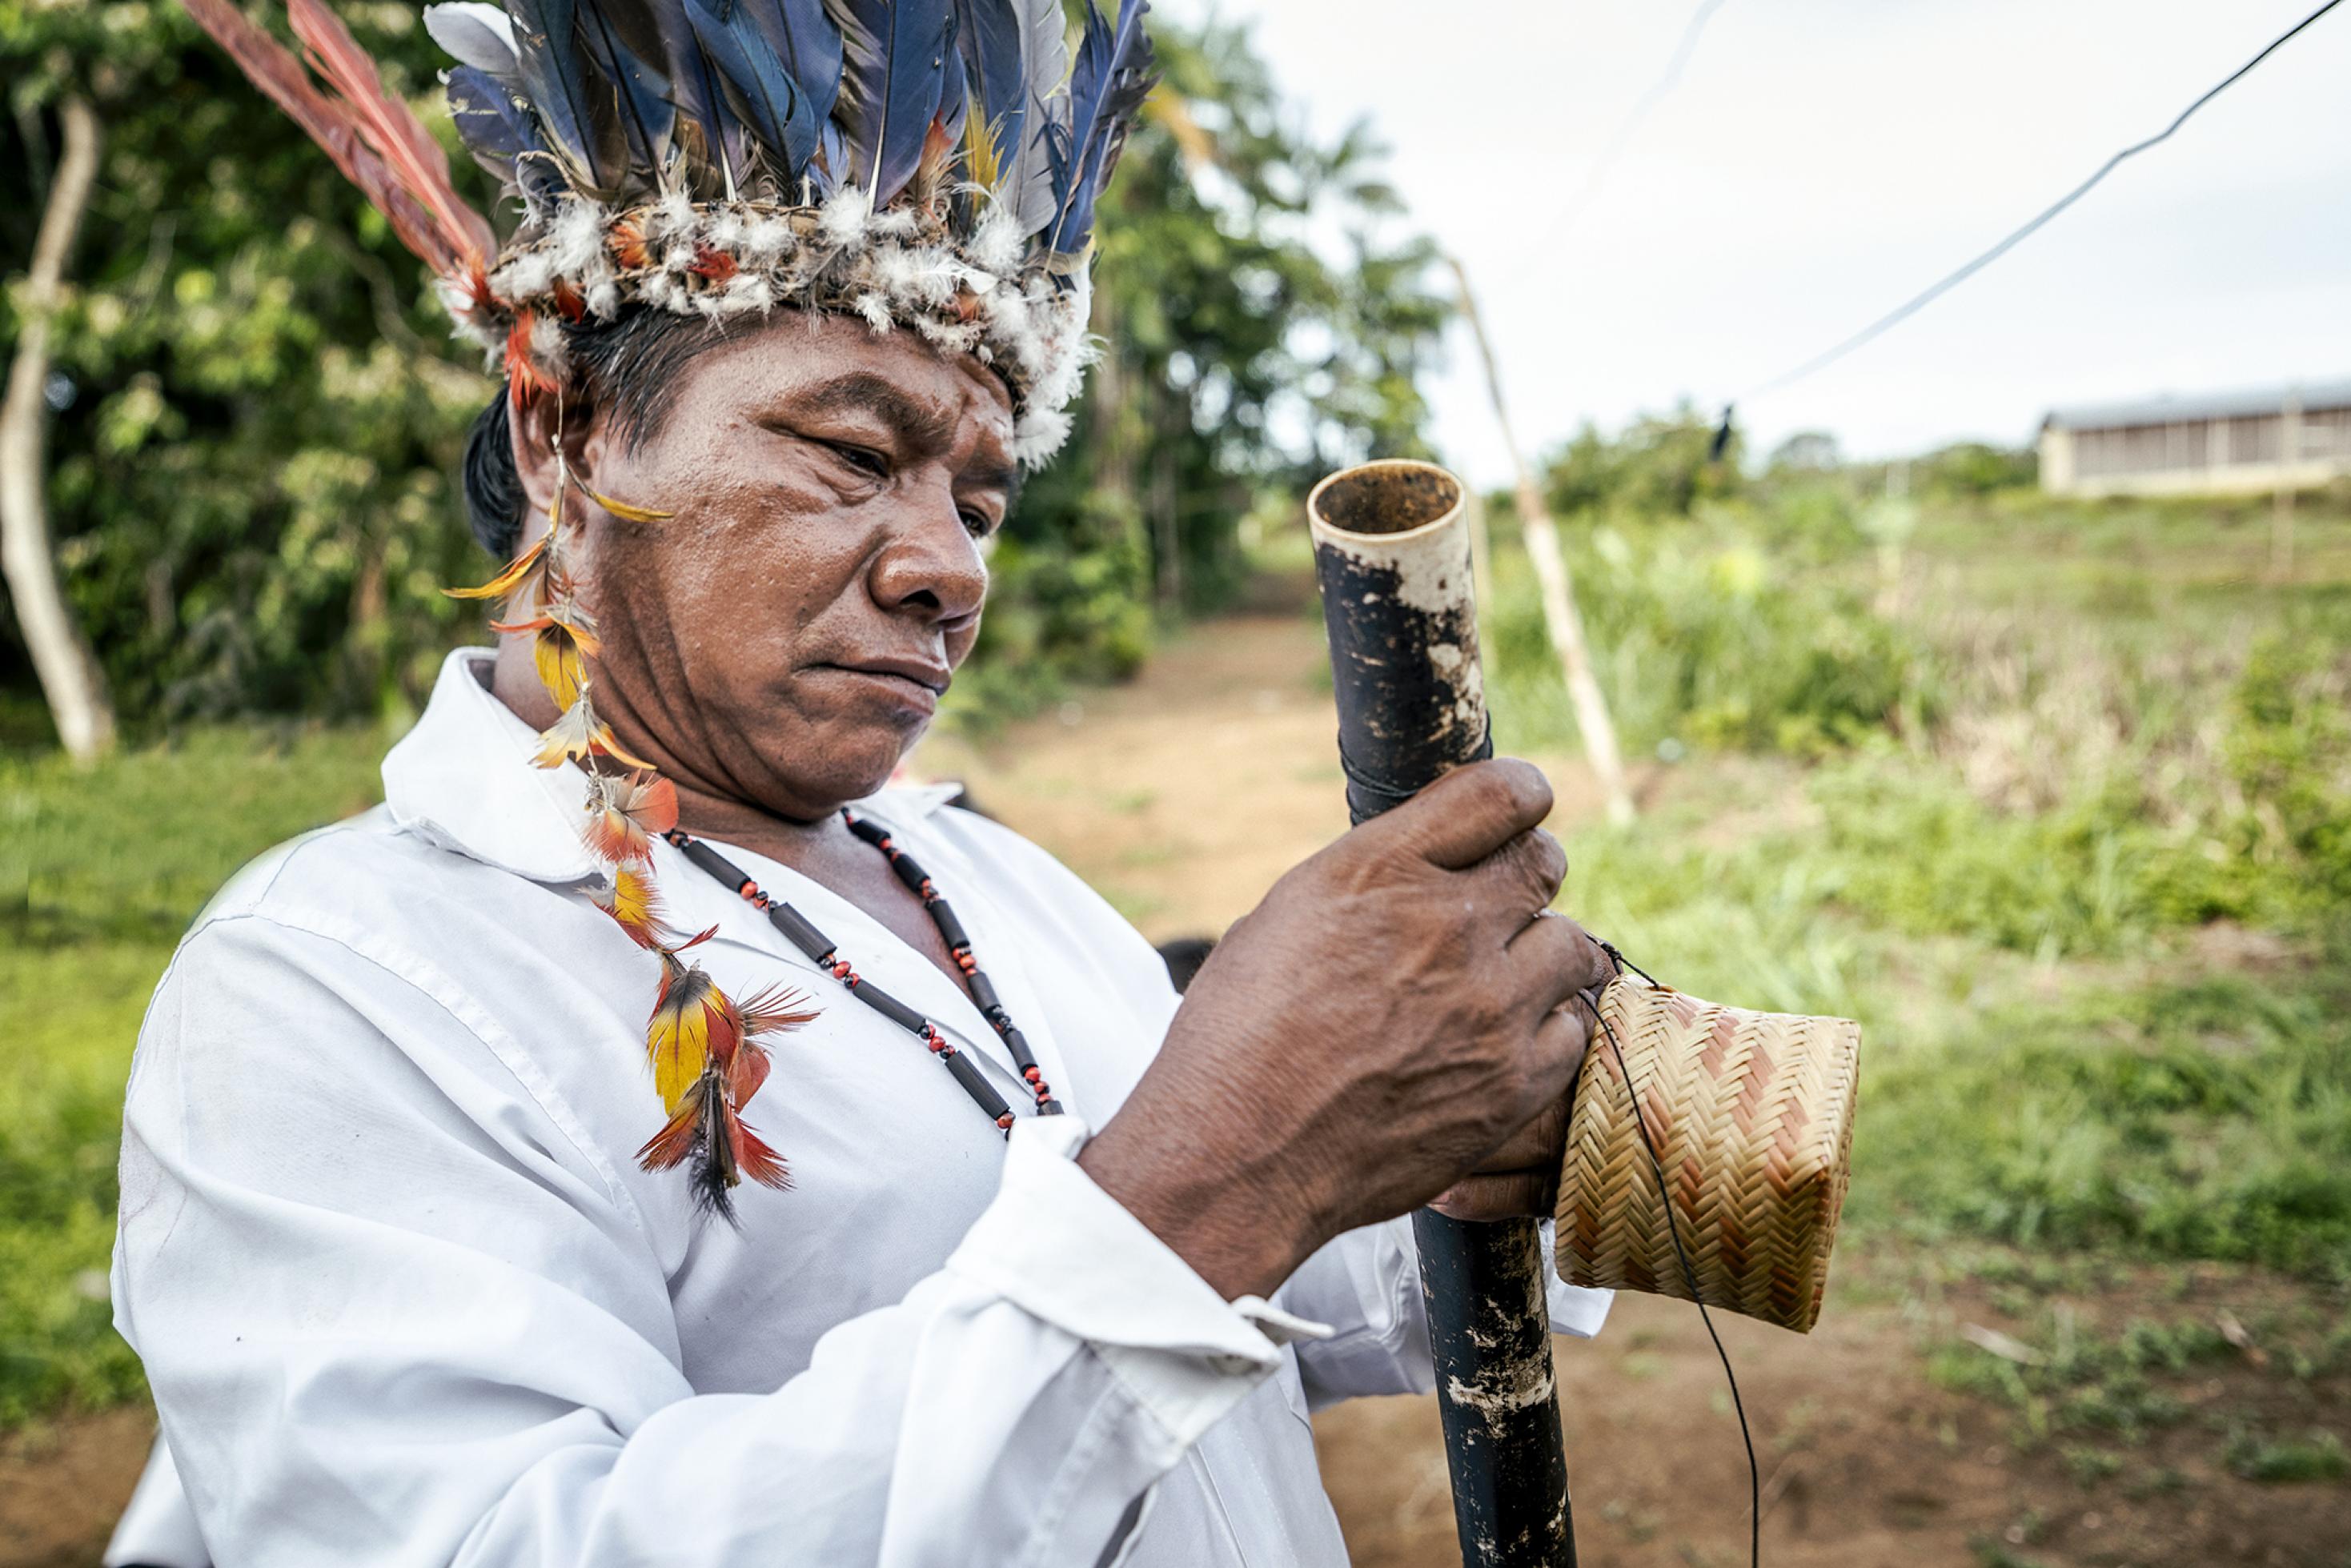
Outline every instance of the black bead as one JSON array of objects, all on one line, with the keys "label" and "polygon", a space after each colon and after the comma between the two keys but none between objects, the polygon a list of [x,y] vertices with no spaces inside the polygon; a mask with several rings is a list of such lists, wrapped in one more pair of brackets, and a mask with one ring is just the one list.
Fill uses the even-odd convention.
[{"label": "black bead", "polygon": [[933,919],[943,938],[951,949],[970,949],[970,940],[955,914],[944,899],[937,899],[929,905]]},{"label": "black bead", "polygon": [[976,1064],[961,1052],[945,1059],[945,1065],[992,1122],[1008,1113],[1010,1107],[987,1082]]},{"label": "black bead", "polygon": [[981,971],[974,970],[967,976],[968,990],[979,1012],[994,1020],[994,1015],[1002,1010],[1002,1004],[992,984]]},{"label": "black bead", "polygon": [[871,1008],[913,1033],[921,1034],[927,1021],[923,1015],[875,986],[868,983],[860,985],[855,994]]},{"label": "black bead", "polygon": [[775,902],[768,906],[768,913],[771,924],[797,948],[809,957],[820,962],[834,952],[835,945],[788,903]]}]

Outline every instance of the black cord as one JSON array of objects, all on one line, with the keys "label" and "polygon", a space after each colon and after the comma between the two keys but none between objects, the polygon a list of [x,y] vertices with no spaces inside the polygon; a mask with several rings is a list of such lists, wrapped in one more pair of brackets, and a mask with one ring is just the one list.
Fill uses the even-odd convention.
[{"label": "black cord", "polygon": [[[1750,1568],[1760,1568],[1761,1474],[1750,1429],[1732,1364],[1707,1309],[1695,1270],[1682,1240],[1656,1137],[1650,1130],[1616,1033],[1595,1003],[1591,1003],[1594,1017],[1604,1032],[1630,1099],[1645,1152],[1648,1155],[1674,1249],[1687,1284],[1725,1374],[1740,1431],[1750,1473]],[[1659,983],[1604,940],[1598,944],[1621,972],[1628,968],[1655,988]]]},{"label": "black cord", "polygon": [[2117,152],[2086,180],[1986,251],[1860,331],[1801,365],[1748,391],[1738,401],[1743,402],[1792,385],[1868,343],[2000,257],[2083,197],[2122,163],[2171,138],[2199,110],[2250,73],[2281,47],[2343,2],[2328,0],[2185,108],[2162,131]]}]

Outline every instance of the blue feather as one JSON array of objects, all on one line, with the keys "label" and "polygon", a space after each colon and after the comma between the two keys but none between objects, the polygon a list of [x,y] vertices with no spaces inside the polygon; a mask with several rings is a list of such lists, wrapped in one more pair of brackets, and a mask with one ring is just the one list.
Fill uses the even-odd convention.
[{"label": "blue feather", "polygon": [[781,162],[780,175],[795,185],[817,147],[820,127],[809,100],[739,0],[684,0],[687,17],[704,54],[731,94],[730,100],[762,144]]},{"label": "blue feather", "polygon": [[609,0],[584,0],[580,24],[581,43],[600,71],[616,89],[616,110],[627,141],[632,171],[644,180],[655,182],[665,162],[675,117],[666,77],[649,61],[663,47],[658,25],[643,7]]},{"label": "blue feather", "polygon": [[971,100],[970,112],[978,113],[1002,163],[1008,163],[1019,145],[1026,98],[1022,57],[1022,18],[1012,0],[955,0],[958,44]]},{"label": "blue feather", "polygon": [[619,191],[628,173],[626,143],[616,119],[598,115],[599,94],[578,36],[578,0],[507,0],[507,10],[515,24],[522,84],[554,152],[570,166],[574,183],[586,194],[607,200]]},{"label": "blue feather", "polygon": [[458,66],[446,73],[446,93],[456,131],[465,148],[486,171],[522,191],[534,206],[550,204],[566,189],[530,110],[495,75],[473,66]]},{"label": "blue feather", "polygon": [[730,104],[724,82],[693,21],[693,6],[682,5],[668,17],[663,34],[674,102],[679,117],[698,131],[700,146],[695,149],[729,196],[737,194],[749,159],[749,132]]},{"label": "blue feather", "polygon": [[944,99],[947,58],[952,50],[952,0],[827,0],[827,11],[840,23],[844,43],[844,74],[836,116],[843,123],[851,168],[835,174],[865,185],[875,207],[886,204],[903,190],[917,168],[929,128]]},{"label": "blue feather", "polygon": [[1088,0],[1084,32],[1071,78],[1071,120],[1048,141],[1057,212],[1044,246],[1049,252],[1074,255],[1090,242],[1095,202],[1123,141],[1125,125],[1153,84],[1151,43],[1140,26],[1148,0],[1125,0],[1114,30]]},{"label": "blue feather", "polygon": [[840,90],[842,67],[843,47],[841,29],[827,16],[822,0],[739,0],[739,8],[748,13],[809,104],[813,118],[820,126],[831,118]]}]

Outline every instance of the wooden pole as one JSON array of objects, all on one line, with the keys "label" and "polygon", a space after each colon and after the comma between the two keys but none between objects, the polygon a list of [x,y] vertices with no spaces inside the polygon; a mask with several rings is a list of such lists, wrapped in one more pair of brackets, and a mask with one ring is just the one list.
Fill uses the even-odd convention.
[{"label": "wooden pole", "polygon": [[2282,477],[2274,495],[2271,544],[2271,576],[2281,584],[2292,580],[2295,549],[2294,527],[2294,466],[2300,459],[2302,415],[2300,394],[2296,392],[2289,393],[2281,415],[2280,464]]},{"label": "wooden pole", "polygon": [[[1490,755],[1462,486],[1447,472],[1425,463],[1383,460],[1335,474],[1316,487],[1308,508],[1330,649],[1351,820],[1359,822],[1407,799],[1456,766]],[[1424,1208],[1413,1218],[1462,1559],[1472,1568],[1573,1568],[1575,1558],[1549,1324],[1545,1258],[1536,1220],[1466,1223]]]},{"label": "wooden pole", "polygon": [[1623,826],[1636,816],[1610,712],[1592,667],[1569,570],[1558,541],[1557,531],[1510,425],[1496,356],[1482,323],[1465,268],[1458,257],[1447,257],[1458,281],[1463,312],[1479,350],[1497,422],[1514,469],[1516,502],[1528,554],[1535,570],[1550,640],[1560,663],[1588,758],[1603,791],[1611,821]]},{"label": "wooden pole", "polygon": [[64,267],[89,202],[99,162],[99,119],[85,99],[68,95],[60,104],[63,146],[27,270],[20,332],[0,407],[0,562],[24,638],[64,748],[78,761],[89,761],[113,746],[116,724],[94,656],[67,607],[59,583],[46,507],[44,446],[52,317],[62,300]]}]

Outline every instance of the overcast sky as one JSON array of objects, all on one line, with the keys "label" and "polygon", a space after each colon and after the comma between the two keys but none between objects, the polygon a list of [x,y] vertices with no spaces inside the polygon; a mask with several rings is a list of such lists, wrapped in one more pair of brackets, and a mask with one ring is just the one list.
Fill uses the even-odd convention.
[{"label": "overcast sky", "polygon": [[[1216,13],[1248,22],[1282,83],[1325,134],[1367,114],[1393,146],[1391,169],[1418,223],[1466,262],[1497,334],[1520,438],[1542,449],[1590,418],[1607,427],[1687,395],[1710,409],[1846,336],[2022,222],[2125,144],[2147,135],[2318,3],[2311,0],[1719,0],[1677,89],[1654,109],[1580,215],[1570,214],[1604,148],[1667,68],[1700,0],[1222,0]],[[1827,429],[1855,455],[1897,455],[1966,437],[2022,443],[2048,404],[2351,376],[2351,6],[2321,20],[2196,118],[1984,274],[1840,365],[1740,411],[1758,451],[1796,429]],[[1440,449],[1482,484],[1506,474],[1468,344],[1458,339],[1435,389]],[[1208,0],[1156,0],[1186,19],[1209,14]]]}]

